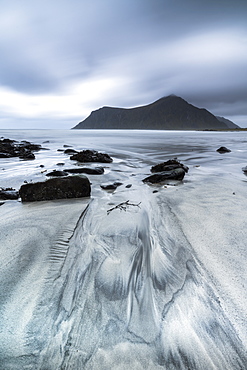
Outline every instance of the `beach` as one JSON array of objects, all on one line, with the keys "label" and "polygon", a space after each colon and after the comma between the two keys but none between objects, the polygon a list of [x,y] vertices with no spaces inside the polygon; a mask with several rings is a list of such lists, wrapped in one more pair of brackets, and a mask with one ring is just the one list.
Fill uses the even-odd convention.
[{"label": "beach", "polygon": [[[104,175],[87,175],[91,184],[91,196],[87,198],[58,200],[24,203],[19,200],[7,200],[0,207],[1,292],[0,297],[0,369],[120,369],[203,369],[242,370],[246,368],[247,358],[246,289],[247,285],[245,232],[247,224],[246,176],[242,170],[247,164],[247,132],[148,131],[122,130],[1,130],[0,136],[17,140],[28,140],[48,149],[35,153],[35,160],[25,161],[16,158],[0,159],[0,187],[19,189],[24,182],[44,181],[47,172],[61,167],[57,163],[64,163],[64,169],[78,165],[60,150],[66,145],[76,150],[91,149],[109,154],[114,159],[112,163],[103,164]],[[182,181],[171,181],[166,184],[146,184],[141,180],[150,175],[151,166],[175,158],[190,168]],[[114,190],[103,190],[101,184],[122,183]],[[229,148],[229,153],[220,154],[216,150],[222,146]],[[116,207],[122,203],[127,206],[122,210]]]}]

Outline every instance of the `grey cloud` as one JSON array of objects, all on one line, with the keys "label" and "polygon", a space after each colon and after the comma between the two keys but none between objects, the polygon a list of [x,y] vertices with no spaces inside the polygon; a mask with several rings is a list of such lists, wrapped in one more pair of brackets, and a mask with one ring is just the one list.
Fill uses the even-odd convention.
[{"label": "grey cloud", "polygon": [[[246,88],[247,84],[246,67],[247,52],[232,60],[215,61],[214,52],[209,48],[210,58],[206,58],[208,45],[205,45],[205,60],[198,58],[197,53],[201,53],[202,48],[200,43],[204,36],[218,30],[224,33],[239,32],[247,40],[246,18],[247,14],[247,2],[243,0],[232,1],[224,0],[201,2],[197,0],[138,0],[134,1],[96,0],[50,1],[12,0],[1,5],[0,24],[0,84],[21,92],[39,94],[58,92],[67,88],[71,83],[95,76],[105,76],[125,80],[123,89],[96,100],[95,105],[102,101],[104,105],[131,106],[144,104],[155,100],[162,96],[174,93],[183,97],[195,104],[209,104],[209,107],[223,107],[226,113],[231,106],[235,112],[238,106],[245,115],[241,102],[246,98]],[[189,43],[198,35],[197,43],[193,48]],[[221,45],[216,45],[219,54]]]}]

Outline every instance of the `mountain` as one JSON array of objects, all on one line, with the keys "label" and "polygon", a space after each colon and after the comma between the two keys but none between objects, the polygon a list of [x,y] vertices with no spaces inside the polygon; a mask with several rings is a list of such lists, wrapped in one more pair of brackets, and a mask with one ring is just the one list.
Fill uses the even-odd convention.
[{"label": "mountain", "polygon": [[228,128],[232,129],[236,129],[240,127],[231,121],[223,117],[217,116],[216,117],[217,119],[222,122],[226,124]]},{"label": "mountain", "polygon": [[170,96],[164,97],[148,105],[128,109],[124,108],[104,107],[92,112],[87,118],[76,125],[73,129],[127,129],[160,130],[183,130],[228,129],[227,125],[205,109],[198,108],[190,104],[180,97],[171,94]]}]

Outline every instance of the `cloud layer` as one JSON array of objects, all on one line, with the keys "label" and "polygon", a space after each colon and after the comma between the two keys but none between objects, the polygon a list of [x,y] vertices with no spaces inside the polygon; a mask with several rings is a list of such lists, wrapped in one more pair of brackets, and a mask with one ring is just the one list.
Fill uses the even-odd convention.
[{"label": "cloud layer", "polygon": [[247,4],[244,0],[229,1],[223,0],[200,2],[193,0],[138,0],[134,1],[126,0],[63,0],[23,1],[11,0],[1,3],[0,22],[0,128],[18,128],[18,118],[22,125],[30,120],[46,127],[47,122],[53,122],[53,128],[59,127],[59,120],[63,121],[65,127],[69,128],[84,118],[93,110],[105,105],[128,107],[147,104],[163,96],[173,93],[182,97],[194,105],[208,109],[217,115],[225,116],[243,126],[247,126],[247,26],[246,22]]}]

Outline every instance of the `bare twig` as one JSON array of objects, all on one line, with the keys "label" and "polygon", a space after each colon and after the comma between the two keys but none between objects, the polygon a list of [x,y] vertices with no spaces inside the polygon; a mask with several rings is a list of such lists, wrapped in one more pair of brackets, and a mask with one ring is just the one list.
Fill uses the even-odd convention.
[{"label": "bare twig", "polygon": [[108,210],[107,211],[107,215],[109,215],[109,213],[115,209],[119,209],[121,212],[122,210],[126,211],[129,206],[136,206],[140,208],[139,205],[140,207],[141,202],[137,203],[139,204],[130,203],[130,202],[128,199],[127,201],[123,202]]}]

